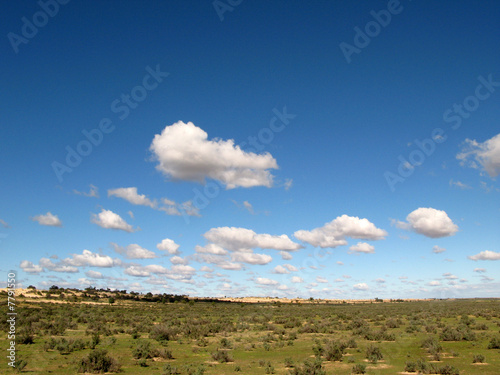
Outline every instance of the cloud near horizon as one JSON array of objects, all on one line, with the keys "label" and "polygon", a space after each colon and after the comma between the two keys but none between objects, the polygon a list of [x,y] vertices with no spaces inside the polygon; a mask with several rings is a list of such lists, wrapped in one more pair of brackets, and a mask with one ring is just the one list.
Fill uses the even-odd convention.
[{"label": "cloud near horizon", "polygon": [[335,248],[339,246],[347,245],[347,236],[354,239],[375,240],[383,240],[388,234],[386,231],[378,228],[366,218],[352,217],[344,214],[321,227],[309,231],[305,230],[298,230],[293,234],[296,238],[313,246],[324,248]]}]

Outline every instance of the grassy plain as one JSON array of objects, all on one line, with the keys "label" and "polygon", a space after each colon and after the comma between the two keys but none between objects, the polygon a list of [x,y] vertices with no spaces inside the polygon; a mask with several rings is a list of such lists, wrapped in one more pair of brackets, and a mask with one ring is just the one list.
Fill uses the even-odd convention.
[{"label": "grassy plain", "polygon": [[[500,299],[431,300],[421,301],[351,303],[347,301],[316,301],[252,303],[190,300],[180,296],[158,296],[90,291],[83,293],[73,290],[53,290],[49,293],[40,291],[38,298],[16,297],[16,347],[18,359],[26,361],[22,373],[41,374],[75,374],[79,371],[89,373],[93,365],[125,374],[282,374],[307,375],[361,373],[372,374],[417,374],[408,370],[419,369],[423,373],[499,375],[500,371]],[[8,347],[6,318],[2,318],[0,343],[4,352]],[[7,318],[6,294],[0,292],[0,313]],[[11,373],[4,358],[1,373]]]}]

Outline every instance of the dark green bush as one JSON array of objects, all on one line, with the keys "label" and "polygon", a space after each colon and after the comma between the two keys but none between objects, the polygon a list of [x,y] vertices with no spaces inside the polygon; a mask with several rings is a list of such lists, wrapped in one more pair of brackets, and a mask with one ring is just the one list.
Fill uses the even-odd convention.
[{"label": "dark green bush", "polygon": [[366,372],[366,365],[364,364],[356,364],[352,369],[352,374],[365,374]]},{"label": "dark green bush", "polygon": [[115,359],[107,355],[107,351],[103,349],[95,349],[85,357],[81,359],[79,366],[78,372],[102,373],[109,372],[117,372],[120,370],[120,366]]}]

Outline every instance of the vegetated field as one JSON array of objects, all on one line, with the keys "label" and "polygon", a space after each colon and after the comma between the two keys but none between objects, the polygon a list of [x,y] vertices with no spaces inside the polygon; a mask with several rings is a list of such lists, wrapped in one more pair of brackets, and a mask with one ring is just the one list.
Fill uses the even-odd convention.
[{"label": "vegetated field", "polygon": [[[21,372],[40,374],[68,374],[118,371],[124,374],[309,374],[409,374],[413,373],[470,374],[500,374],[500,299],[435,300],[406,302],[338,303],[317,303],[313,301],[298,303],[238,303],[192,300],[179,296],[98,291],[88,288],[84,293],[74,290],[54,289],[40,293],[40,299],[16,296],[17,323],[16,328],[17,353]],[[1,348],[7,349],[7,300],[5,292],[1,292]],[[5,356],[0,373],[10,373]]]}]

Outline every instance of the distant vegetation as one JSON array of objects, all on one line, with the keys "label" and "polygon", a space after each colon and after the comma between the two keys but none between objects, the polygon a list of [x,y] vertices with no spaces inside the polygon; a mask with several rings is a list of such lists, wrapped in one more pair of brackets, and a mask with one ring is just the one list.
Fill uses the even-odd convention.
[{"label": "distant vegetation", "polygon": [[[378,299],[363,304],[343,303],[331,304],[312,300],[290,303],[232,303],[216,299],[191,299],[187,296],[103,290],[90,287],[82,290],[53,287],[46,291],[39,291],[32,287],[29,292],[38,295],[38,299],[18,296],[16,336],[18,372],[62,374],[89,373],[158,374],[283,374],[287,375],[374,374],[393,374],[401,372],[428,374],[497,374],[500,367],[500,301],[496,299],[444,300],[408,302],[384,302]],[[8,325],[6,319],[0,319],[1,347],[6,347]],[[0,292],[0,310],[4,317],[7,312],[6,293]]]}]

